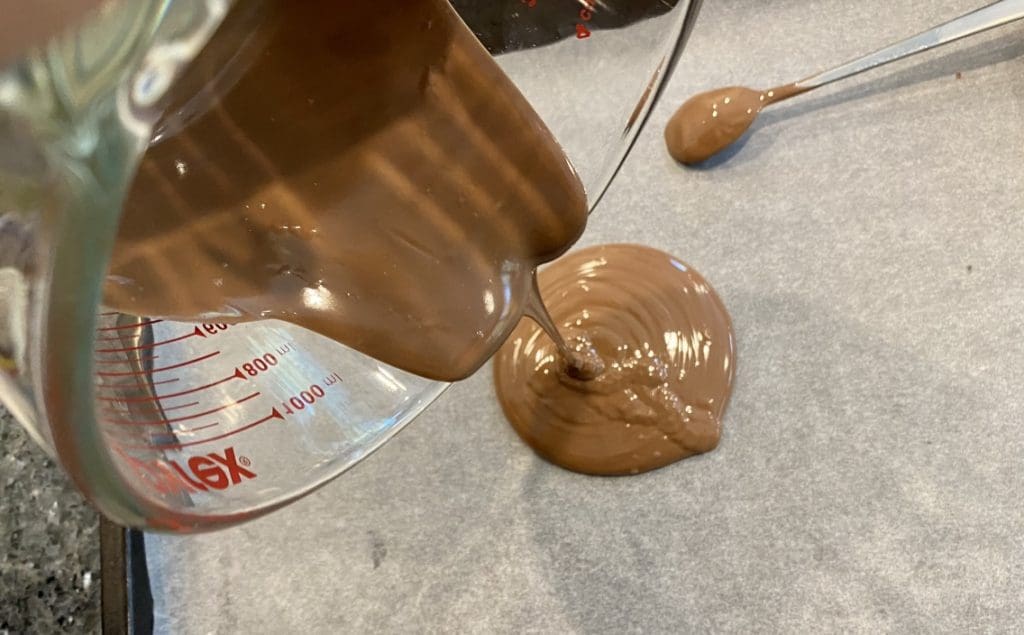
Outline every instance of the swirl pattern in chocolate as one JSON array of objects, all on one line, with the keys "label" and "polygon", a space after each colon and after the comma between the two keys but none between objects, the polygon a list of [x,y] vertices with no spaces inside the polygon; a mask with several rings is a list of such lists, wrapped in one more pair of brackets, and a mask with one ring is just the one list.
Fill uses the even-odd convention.
[{"label": "swirl pattern in chocolate", "polygon": [[540,292],[557,327],[576,350],[592,346],[602,358],[605,370],[593,380],[581,380],[571,377],[555,345],[532,320],[522,320],[496,356],[494,367],[496,390],[503,409],[514,430],[545,459],[576,472],[604,475],[625,475],[648,471],[715,448],[720,438],[722,416],[729,398],[735,370],[735,344],[730,318],[720,298],[699,273],[669,255],[648,247],[618,244],[592,247],[568,254],[540,272]]}]

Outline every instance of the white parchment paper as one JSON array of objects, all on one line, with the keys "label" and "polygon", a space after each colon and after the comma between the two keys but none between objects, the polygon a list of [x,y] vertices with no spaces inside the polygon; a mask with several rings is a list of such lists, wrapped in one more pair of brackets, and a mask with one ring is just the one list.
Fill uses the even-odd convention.
[{"label": "white parchment paper", "polygon": [[1024,623],[1024,180],[1024,25],[1013,25],[768,109],[740,150],[702,169],[681,169],[664,153],[660,130],[675,106],[695,91],[732,83],[768,88],[843,61],[979,6],[972,0],[773,0],[707,0],[690,46],[631,158],[595,215],[582,244],[629,241],[651,244],[686,260],[711,279],[733,314],[738,342],[738,376],[721,446],[714,452],[638,478],[587,478],[554,468],[535,457],[504,423],[491,389],[489,368],[455,386],[395,440],[339,480],[290,508],[233,530],[193,537],[150,536],[147,541],[159,632],[622,632],[887,630],[898,631],[1020,630]]}]

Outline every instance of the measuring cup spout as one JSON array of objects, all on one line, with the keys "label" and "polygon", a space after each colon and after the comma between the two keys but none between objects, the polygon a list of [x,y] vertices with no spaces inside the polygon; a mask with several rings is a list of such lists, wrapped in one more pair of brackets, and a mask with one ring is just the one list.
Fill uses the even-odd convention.
[{"label": "measuring cup spout", "polygon": [[[87,25],[0,72],[0,402],[57,461],[89,501],[118,523],[181,533],[217,528],[265,514],[324,485],[384,445],[447,388],[444,379],[463,378],[482,364],[515,325],[531,271],[573,243],[634,139],[692,25],[700,0],[610,0],[599,2],[503,3],[391,0],[368,3],[274,0],[109,0]],[[607,118],[593,112],[593,90],[622,82],[608,91]]]}]

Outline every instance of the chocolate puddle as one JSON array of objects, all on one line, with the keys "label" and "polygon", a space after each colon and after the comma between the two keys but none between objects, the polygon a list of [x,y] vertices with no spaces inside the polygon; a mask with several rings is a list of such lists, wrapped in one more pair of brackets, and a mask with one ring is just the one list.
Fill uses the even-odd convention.
[{"label": "chocolate puddle", "polygon": [[759,91],[744,87],[734,86],[716,89],[698,94],[687,100],[671,117],[665,129],[664,136],[670,155],[683,164],[691,165],[705,161],[739,139],[750,126],[764,107],[808,91],[794,84],[787,84],[764,91]]},{"label": "chocolate puddle", "polygon": [[604,364],[603,372],[587,382],[570,376],[556,346],[536,323],[523,319],[495,357],[494,376],[497,394],[505,414],[516,432],[545,459],[568,469],[589,474],[612,475],[634,474],[655,469],[686,457],[714,449],[720,437],[721,419],[729,398],[735,367],[734,340],[729,316],[714,290],[697,272],[663,252],[637,245],[603,245],[570,253],[544,269],[540,275],[540,289],[555,324],[562,328],[570,347],[581,352],[592,347]]}]

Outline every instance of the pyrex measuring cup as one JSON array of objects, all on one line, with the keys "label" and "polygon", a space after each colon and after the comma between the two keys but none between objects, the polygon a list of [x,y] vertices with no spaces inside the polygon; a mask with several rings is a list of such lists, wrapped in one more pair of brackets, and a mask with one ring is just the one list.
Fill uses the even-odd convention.
[{"label": "pyrex measuring cup", "polygon": [[[211,528],[264,514],[324,484],[384,443],[443,391],[445,384],[403,372],[298,326],[277,320],[188,322],[119,313],[102,305],[101,289],[117,229],[122,199],[146,145],[174,131],[155,128],[169,87],[207,42],[246,47],[245,30],[217,31],[231,3],[215,0],[110,3],[79,31],[23,59],[0,77],[0,399],[42,446],[53,452],[80,490],[106,514],[120,523],[177,531]],[[695,17],[698,2],[632,1],[591,3],[571,0],[506,0],[492,3],[455,3],[461,14],[555,134],[579,172],[592,206],[600,197],[624,157]],[[196,92],[193,108],[208,107],[231,78],[226,71]],[[260,1],[234,7],[256,22],[262,18]],[[576,64],[549,63],[552,48],[561,46]],[[313,288],[304,302],[324,301]]]}]

